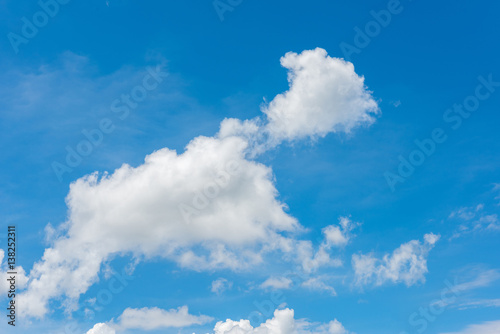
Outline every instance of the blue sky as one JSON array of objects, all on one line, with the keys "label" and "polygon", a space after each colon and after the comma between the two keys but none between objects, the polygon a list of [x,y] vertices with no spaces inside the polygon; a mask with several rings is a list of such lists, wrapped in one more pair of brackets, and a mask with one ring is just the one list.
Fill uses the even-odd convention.
[{"label": "blue sky", "polygon": [[[500,332],[499,204],[500,193],[498,112],[500,105],[498,2],[352,1],[210,1],[142,2],[125,0],[45,1],[47,15],[37,1],[1,1],[0,80],[0,140],[3,158],[0,168],[0,248],[6,251],[7,226],[15,225],[17,232],[18,296],[16,328],[8,325],[4,315],[0,328],[7,333],[298,333],[418,333],[459,334]],[[196,197],[211,186],[217,194],[195,208]],[[0,303],[8,306],[7,286],[2,278]],[[67,163],[68,152],[84,153]],[[0,275],[7,277],[5,255]],[[441,298],[453,289],[452,300]]]}]

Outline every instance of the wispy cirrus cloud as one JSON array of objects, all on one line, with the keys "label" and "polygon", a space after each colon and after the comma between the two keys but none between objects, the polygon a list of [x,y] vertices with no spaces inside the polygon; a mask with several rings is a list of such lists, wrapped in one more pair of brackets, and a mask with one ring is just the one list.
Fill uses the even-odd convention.
[{"label": "wispy cirrus cloud", "polygon": [[313,291],[326,292],[333,296],[336,296],[337,294],[336,290],[331,286],[324,282],[324,278],[322,277],[314,277],[305,281],[300,285],[305,288]]},{"label": "wispy cirrus cloud", "polygon": [[460,310],[464,310],[481,308],[500,307],[500,299],[479,299],[477,300],[473,300],[459,303],[456,305],[454,307]]},{"label": "wispy cirrus cloud", "polygon": [[457,225],[450,239],[454,239],[467,234],[478,233],[485,231],[500,231],[500,219],[496,213],[489,213],[485,211],[485,204],[479,204],[472,207],[463,207],[451,213],[448,218],[451,221]]},{"label": "wispy cirrus cloud", "polygon": [[492,334],[496,334],[500,333],[500,320],[495,320],[497,321],[492,321],[486,322],[479,324],[470,325],[468,326],[464,329],[458,332],[453,332],[439,333],[442,334]]}]

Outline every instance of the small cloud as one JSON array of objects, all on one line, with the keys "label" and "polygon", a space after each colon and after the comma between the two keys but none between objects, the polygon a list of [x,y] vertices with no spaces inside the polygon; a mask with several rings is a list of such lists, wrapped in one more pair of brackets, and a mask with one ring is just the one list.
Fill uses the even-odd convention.
[{"label": "small cloud", "polygon": [[261,290],[262,289],[269,289],[267,288],[274,289],[289,289],[293,283],[291,279],[284,277],[270,277],[260,285]]},{"label": "small cloud", "polygon": [[187,306],[183,306],[176,309],[165,310],[156,307],[139,309],[127,308],[118,318],[117,324],[112,321],[107,324],[118,331],[124,331],[130,329],[136,329],[145,331],[169,328],[181,328],[196,325],[202,325],[213,321],[213,318],[205,315],[200,315],[198,316],[190,314]]},{"label": "small cloud", "polygon": [[229,290],[232,288],[233,284],[233,282],[226,280],[228,279],[222,278],[220,278],[212,282],[211,289],[211,291],[217,294],[220,294],[227,290]]},{"label": "small cloud", "polygon": [[450,240],[457,238],[465,234],[484,231],[487,230],[500,230],[500,220],[497,214],[493,213],[488,213],[484,211],[485,205],[481,203],[475,206],[467,207],[463,207],[451,213],[448,218],[457,222],[457,227],[450,238]]},{"label": "small cloud", "polygon": [[413,285],[419,282],[425,282],[425,275],[428,271],[427,266],[427,256],[441,236],[431,233],[424,235],[424,241],[414,240],[403,244],[398,248],[394,250],[392,254],[385,254],[382,258],[378,258],[371,254],[354,254],[352,257],[352,265],[355,272],[356,284],[361,286],[373,283],[376,285],[381,285],[387,282],[398,283],[402,282],[409,286]]},{"label": "small cloud", "polygon": [[350,240],[353,236],[351,231],[361,224],[353,222],[349,217],[339,217],[339,225],[330,225],[324,228],[322,231],[325,237],[326,247],[344,247]]},{"label": "small cloud", "polygon": [[331,294],[332,296],[336,296],[337,294],[334,288],[330,286],[325,283],[318,277],[314,278],[312,278],[302,283],[302,287],[310,289],[310,290],[327,292]]}]

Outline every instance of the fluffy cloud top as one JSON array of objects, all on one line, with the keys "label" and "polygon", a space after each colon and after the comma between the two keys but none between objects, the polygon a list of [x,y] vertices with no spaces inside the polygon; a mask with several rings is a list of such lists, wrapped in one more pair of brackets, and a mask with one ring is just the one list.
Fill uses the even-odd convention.
[{"label": "fluffy cloud top", "polygon": [[324,49],[317,48],[313,50],[306,50],[299,54],[290,52],[281,58],[281,65],[288,69],[288,79],[290,87],[288,91],[275,97],[263,110],[268,119],[267,130],[274,141],[301,139],[308,137],[323,137],[329,133],[339,131],[348,132],[355,127],[364,124],[371,124],[374,120],[373,115],[379,112],[378,106],[364,84],[364,78],[355,73],[353,64],[342,59],[329,57]]},{"label": "fluffy cloud top", "polygon": [[294,311],[290,309],[284,309],[282,310],[275,310],[273,318],[268,320],[256,328],[252,327],[249,320],[234,321],[229,319],[224,322],[218,322],[214,329],[215,334],[348,334],[344,327],[336,319],[327,324],[320,324],[322,325],[312,324],[303,320],[298,320],[294,319]]},{"label": "fluffy cloud top", "polygon": [[[45,314],[45,306],[50,297],[62,293],[71,298],[76,298],[95,282],[102,262],[114,254],[123,253],[132,253],[137,257],[162,256],[178,262],[180,266],[198,270],[222,268],[241,269],[244,265],[260,262],[259,253],[253,251],[254,247],[264,243],[272,243],[276,234],[285,231],[296,231],[299,225],[295,219],[284,212],[284,205],[276,199],[277,192],[274,186],[270,168],[244,158],[245,141],[237,137],[221,139],[204,137],[198,137],[189,144],[183,154],[179,155],[174,151],[162,149],[146,157],[144,164],[136,168],[124,164],[111,175],[104,175],[99,179],[96,173],[72,183],[67,200],[69,209],[68,234],[56,240],[53,246],[45,251],[42,261],[35,265],[30,275],[30,285],[24,297],[28,313],[38,316]],[[192,246],[200,246],[203,250],[200,254],[192,250]]]},{"label": "fluffy cloud top", "polygon": [[89,330],[86,334],[114,334],[116,333],[115,329],[104,323],[97,323],[93,328]]},{"label": "fluffy cloud top", "polygon": [[424,241],[413,240],[407,243],[403,244],[392,253],[384,255],[382,259],[377,259],[371,254],[366,255],[360,254],[354,254],[352,257],[352,264],[354,269],[357,284],[368,284],[373,283],[376,285],[381,285],[388,281],[395,283],[403,282],[408,286],[421,282],[425,282],[425,275],[428,271],[427,266],[427,255],[439,239],[438,235],[430,233],[424,236]]}]

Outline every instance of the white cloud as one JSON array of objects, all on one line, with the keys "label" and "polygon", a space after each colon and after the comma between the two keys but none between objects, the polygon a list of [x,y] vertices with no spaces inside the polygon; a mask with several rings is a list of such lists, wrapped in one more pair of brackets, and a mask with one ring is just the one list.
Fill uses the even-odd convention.
[{"label": "white cloud", "polygon": [[[500,273],[496,270],[486,270],[478,266],[473,266],[462,269],[459,274],[455,277],[453,287],[450,288],[455,295],[460,296],[469,291],[490,286],[494,282],[500,279]],[[442,297],[440,300],[435,302],[434,304],[444,307],[449,306],[463,310],[472,308],[493,307],[500,306],[500,299],[485,299],[458,303],[456,298],[452,298],[446,302]],[[461,277],[462,284],[458,282],[458,277]]]},{"label": "white cloud", "polygon": [[457,238],[465,234],[484,231],[500,231],[500,220],[497,214],[489,214],[484,212],[484,204],[480,204],[472,207],[464,207],[452,212],[448,218],[457,223],[457,227],[453,233],[451,239]]},{"label": "white cloud", "polygon": [[378,259],[371,254],[366,255],[360,254],[354,254],[352,257],[352,263],[355,273],[355,278],[358,285],[370,284],[381,285],[388,281],[395,283],[403,282],[408,286],[421,282],[425,282],[425,275],[428,271],[427,266],[427,255],[439,239],[438,235],[430,233],[424,236],[424,241],[413,240],[407,243],[403,244],[391,254],[385,254],[382,259]]},{"label": "white cloud", "polygon": [[118,318],[116,323],[112,322],[110,326],[115,328],[118,331],[123,331],[129,329],[152,330],[168,328],[176,328],[187,327],[195,325],[202,325],[211,322],[213,318],[203,315],[197,316],[190,314],[187,306],[182,306],[177,309],[165,310],[156,307],[150,308],[143,308],[139,309],[127,308]]},{"label": "white cloud", "polygon": [[[448,219],[457,226],[456,227],[450,239],[451,240],[467,234],[481,232],[487,232],[500,231],[500,219],[497,213],[485,209],[485,204],[482,203],[475,206],[466,207],[462,207],[454,211],[449,215]],[[498,194],[493,199],[497,202],[500,198],[500,184],[493,184],[492,192]]]},{"label": "white cloud", "polygon": [[328,333],[331,334],[348,334],[348,332],[339,321],[335,319],[328,324]]},{"label": "white cloud", "polygon": [[289,289],[292,285],[293,281],[290,279],[286,277],[270,277],[260,285],[261,290],[262,289],[269,289],[267,288],[276,289]]},{"label": "white cloud", "polygon": [[223,292],[232,288],[233,284],[233,282],[231,282],[224,278],[220,278],[212,282],[211,287],[211,291],[217,294],[221,294]]},{"label": "white cloud", "polygon": [[[146,157],[144,164],[136,168],[124,165],[110,175],[104,175],[100,178],[95,174],[79,179],[71,185],[67,200],[69,210],[68,231],[66,236],[58,239],[52,248],[47,249],[41,261],[35,264],[30,275],[30,284],[25,296],[28,313],[39,317],[46,313],[46,302],[52,297],[63,294],[70,298],[76,298],[95,282],[102,262],[115,254],[131,253],[138,257],[162,256],[177,262],[180,266],[197,270],[227,268],[238,270],[261,261],[258,245],[274,243],[276,234],[285,231],[296,231],[300,228],[296,220],[284,212],[285,205],[276,200],[277,191],[273,185],[271,168],[244,158],[245,141],[234,136],[224,139],[198,137],[190,143],[183,154],[177,155],[175,151],[162,149]],[[182,203],[194,210],[187,221],[183,216]],[[191,246],[200,246],[203,251],[196,253]],[[231,171],[235,166],[239,167],[237,171]]]},{"label": "white cloud", "polygon": [[342,260],[335,258],[331,258],[328,248],[323,244],[320,245],[318,250],[315,253],[313,245],[311,241],[298,241],[296,245],[296,261],[300,263],[304,272],[309,273],[313,272],[317,270],[321,267],[340,267],[342,264]]},{"label": "white cloud", "polygon": [[335,226],[331,225],[324,229],[324,232],[326,236],[326,240],[331,244],[335,246],[343,246],[347,244],[348,240],[346,236],[338,226]]},{"label": "white cloud", "polygon": [[296,260],[301,264],[303,270],[307,273],[313,272],[324,266],[334,267],[338,267],[342,266],[342,261],[338,258],[331,258],[331,249],[344,247],[353,237],[352,230],[361,224],[353,222],[347,217],[340,217],[338,225],[329,225],[322,229],[323,239],[316,252],[311,241],[298,241],[294,247],[296,251],[295,256]]},{"label": "white cloud", "polygon": [[378,106],[364,84],[364,78],[359,76],[355,73],[353,64],[342,59],[329,57],[324,49],[318,48],[312,50],[306,50],[299,54],[290,52],[281,58],[281,65],[288,69],[288,79],[290,87],[288,91],[275,97],[262,111],[267,115],[268,122],[266,129],[274,142],[278,143],[284,140],[303,139],[307,137],[323,137],[329,133],[338,131],[347,132],[359,125],[368,125],[374,122],[374,116],[378,111]]},{"label": "white cloud", "polygon": [[307,280],[300,285],[311,290],[326,292],[330,293],[331,295],[336,296],[337,294],[334,288],[330,286],[323,282],[321,278],[317,277],[315,277]]},{"label": "white cloud", "polygon": [[8,280],[12,275],[7,274],[7,272],[12,271],[16,272],[15,277],[15,282],[14,284],[16,289],[22,289],[26,286],[28,279],[24,270],[22,266],[15,265],[14,270],[8,270],[8,258],[6,258],[4,263],[5,251],[0,248],[0,277],[3,277],[0,280],[0,296],[6,296],[9,290],[12,282]]},{"label": "white cloud", "polygon": [[471,325],[461,331],[457,332],[440,333],[443,334],[496,334],[500,333],[500,320],[496,320],[498,321],[483,322],[485,323],[479,324]]},{"label": "white cloud", "polygon": [[145,158],[145,163],[135,168],[125,164],[110,174],[91,174],[72,183],[67,197],[68,219],[59,229],[47,228],[52,234],[52,247],[46,249],[41,260],[34,265],[30,273],[27,291],[20,296],[26,315],[42,318],[48,311],[48,302],[54,298],[64,296],[63,304],[74,306],[80,295],[99,279],[103,263],[118,255],[133,255],[137,261],[153,257],[162,257],[175,262],[181,267],[196,270],[213,270],[227,268],[234,270],[245,270],[263,261],[264,252],[281,251],[289,258],[298,260],[306,271],[311,272],[322,266],[341,266],[341,260],[329,257],[330,248],[344,246],[351,236],[348,220],[336,227],[324,229],[325,241],[315,253],[311,241],[297,241],[294,235],[303,229],[296,219],[285,212],[287,206],[278,200],[271,168],[250,159],[262,149],[275,145],[279,141],[321,136],[333,131],[349,131],[356,125],[373,123],[372,114],[377,113],[377,105],[350,63],[327,56],[324,50],[316,49],[299,54],[289,53],[281,60],[283,66],[289,69],[290,90],[278,96],[263,110],[267,117],[267,124],[259,119],[247,121],[224,120],[216,137],[195,137],[181,154],[167,148],[156,151]]},{"label": "white cloud", "polygon": [[247,153],[249,158],[253,158],[265,152],[270,146],[268,142],[268,138],[264,135],[263,130],[265,126],[260,118],[258,117],[251,120],[242,120],[231,118],[226,118],[221,122],[219,132],[217,133],[217,137],[223,139],[229,137],[235,137],[244,138],[248,143]]},{"label": "white cloud", "polygon": [[339,217],[339,225],[329,225],[323,229],[323,233],[325,237],[326,244],[329,246],[342,247],[346,245],[352,237],[351,231],[360,224],[354,223],[348,217]]},{"label": "white cloud", "polygon": [[88,333],[85,334],[114,334],[116,333],[115,329],[104,323],[97,323],[93,328],[86,332]]},{"label": "white cloud", "polygon": [[481,308],[496,307],[500,307],[500,299],[480,299],[482,300],[477,300],[465,302],[458,304],[457,304],[456,308],[460,309],[458,310],[463,310]]},{"label": "white cloud", "polygon": [[273,318],[268,320],[256,328],[252,327],[249,320],[244,320],[234,321],[229,319],[224,322],[221,321],[216,324],[214,330],[216,334],[349,334],[338,320],[334,320],[327,324],[316,324],[303,320],[298,320],[294,319],[294,311],[290,309],[284,309],[282,310],[275,310]]},{"label": "white cloud", "polygon": [[464,220],[471,220],[475,218],[479,211],[480,213],[484,208],[484,204],[478,204],[477,206],[473,207],[464,207],[452,212],[449,216],[449,218],[456,218],[454,217],[460,218]]},{"label": "white cloud", "polygon": [[115,332],[122,332],[131,329],[136,329],[146,331],[170,328],[176,328],[189,327],[195,325],[202,325],[213,321],[213,318],[203,315],[197,316],[190,314],[187,306],[183,306],[176,309],[166,310],[154,307],[152,308],[143,308],[139,309],[127,308],[118,318],[116,322],[113,320],[107,323],[98,323],[86,334],[115,334]]},{"label": "white cloud", "polygon": [[494,282],[500,279],[500,273],[496,270],[492,269],[488,270],[482,270],[477,267],[470,271],[476,274],[474,278],[466,282],[459,284],[455,284],[454,290],[461,292],[463,292],[479,288],[490,286]]},{"label": "white cloud", "polygon": [[[214,334],[350,334],[336,318],[328,323],[313,323],[303,319],[296,320],[294,317],[294,310],[290,309],[283,309],[281,310],[275,310],[273,318],[269,319],[255,328],[251,326],[250,321],[243,319],[236,321],[229,319],[217,322],[214,328]],[[107,323],[98,323],[90,330],[85,334],[114,334],[131,329],[137,329],[145,331],[154,330],[171,327],[175,327],[179,328],[205,324],[212,321],[212,318],[207,316],[194,316],[189,314],[186,305],[176,310],[171,310],[167,311],[155,308],[133,309],[126,309],[118,319],[118,323],[111,322]]]}]

